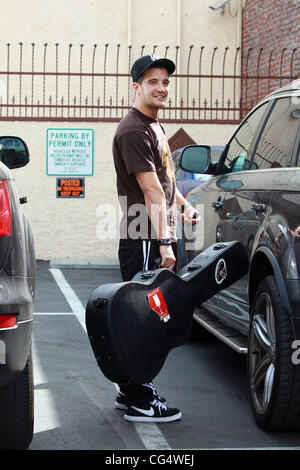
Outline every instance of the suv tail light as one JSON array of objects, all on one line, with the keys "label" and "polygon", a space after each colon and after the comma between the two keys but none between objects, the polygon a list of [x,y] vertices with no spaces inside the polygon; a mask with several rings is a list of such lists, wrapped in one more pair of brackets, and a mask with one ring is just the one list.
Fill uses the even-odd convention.
[{"label": "suv tail light", "polygon": [[7,181],[4,180],[0,180],[0,236],[10,235],[11,231],[11,213],[10,198],[8,185]]},{"label": "suv tail light", "polygon": [[3,314],[5,315],[0,315],[0,329],[7,328],[11,328],[15,326],[16,326],[17,320],[17,315],[15,314]]}]

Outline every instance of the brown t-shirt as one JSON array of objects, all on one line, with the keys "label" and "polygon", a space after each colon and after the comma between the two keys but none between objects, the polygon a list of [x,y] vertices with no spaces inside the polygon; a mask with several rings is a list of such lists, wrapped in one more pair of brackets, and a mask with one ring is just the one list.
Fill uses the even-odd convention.
[{"label": "brown t-shirt", "polygon": [[156,172],[165,194],[167,210],[167,218],[171,240],[176,242],[176,187],[174,170],[171,153],[163,128],[158,121],[148,117],[135,108],[132,108],[119,124],[116,131],[113,142],[113,150],[114,162],[117,175],[117,187],[119,200],[123,213],[120,229],[120,238],[143,239],[156,239],[157,236],[149,220],[145,204],[144,196],[135,176],[135,172]]}]

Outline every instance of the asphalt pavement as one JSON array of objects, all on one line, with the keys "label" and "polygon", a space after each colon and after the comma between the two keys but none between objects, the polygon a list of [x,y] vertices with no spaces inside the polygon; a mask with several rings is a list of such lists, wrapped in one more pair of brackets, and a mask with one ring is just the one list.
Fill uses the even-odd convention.
[{"label": "asphalt pavement", "polygon": [[170,352],[164,367],[154,382],[160,394],[167,397],[169,405],[179,407],[183,415],[182,420],[164,424],[148,423],[130,423],[124,420],[123,412],[114,408],[116,387],[104,377],[97,365],[85,330],[84,313],[88,297],[98,285],[109,282],[119,282],[121,278],[119,269],[75,269],[53,268],[46,262],[38,261],[37,266],[37,291],[36,296],[33,341],[35,388],[35,431],[30,450],[104,450],[153,449],[157,450],[192,449],[299,449],[300,433],[272,433],[264,432],[256,426],[251,413],[246,384],[246,358],[239,355],[212,336],[196,342],[190,342]]}]

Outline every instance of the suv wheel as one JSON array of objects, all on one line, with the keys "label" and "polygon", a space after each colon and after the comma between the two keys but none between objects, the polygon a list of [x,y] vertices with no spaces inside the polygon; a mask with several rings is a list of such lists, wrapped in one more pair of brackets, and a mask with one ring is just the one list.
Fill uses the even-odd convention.
[{"label": "suv wheel", "polygon": [[261,428],[271,431],[295,430],[300,428],[300,412],[299,408],[300,400],[300,367],[292,364],[292,349],[293,335],[291,321],[289,314],[283,305],[279,291],[274,276],[268,276],[262,280],[256,293],[251,312],[251,319],[248,350],[248,381],[253,412],[256,422]]},{"label": "suv wheel", "polygon": [[28,358],[27,363],[24,370],[18,374],[15,380],[0,388],[0,449],[5,450],[13,450],[18,449],[23,450],[28,448],[32,440],[33,434],[33,384],[32,359],[30,354]]}]

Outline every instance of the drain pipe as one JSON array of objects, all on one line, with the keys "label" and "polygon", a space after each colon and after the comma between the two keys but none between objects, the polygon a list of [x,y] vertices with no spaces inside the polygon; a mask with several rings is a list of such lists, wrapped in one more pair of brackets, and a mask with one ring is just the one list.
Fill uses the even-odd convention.
[{"label": "drain pipe", "polygon": [[132,40],[132,0],[128,0],[127,5],[127,40],[128,46],[131,46]]},{"label": "drain pipe", "polygon": [[[179,47],[177,61],[176,74],[180,74],[181,72],[181,49],[182,43],[181,45],[182,37],[182,29],[181,25],[182,21],[182,0],[177,0],[177,8],[176,12],[177,16],[176,21],[176,46],[178,46]],[[180,105],[181,91],[181,82],[180,78],[176,78],[176,99],[177,107],[181,106]],[[177,113],[180,111],[176,110],[175,115],[177,119]]]}]

